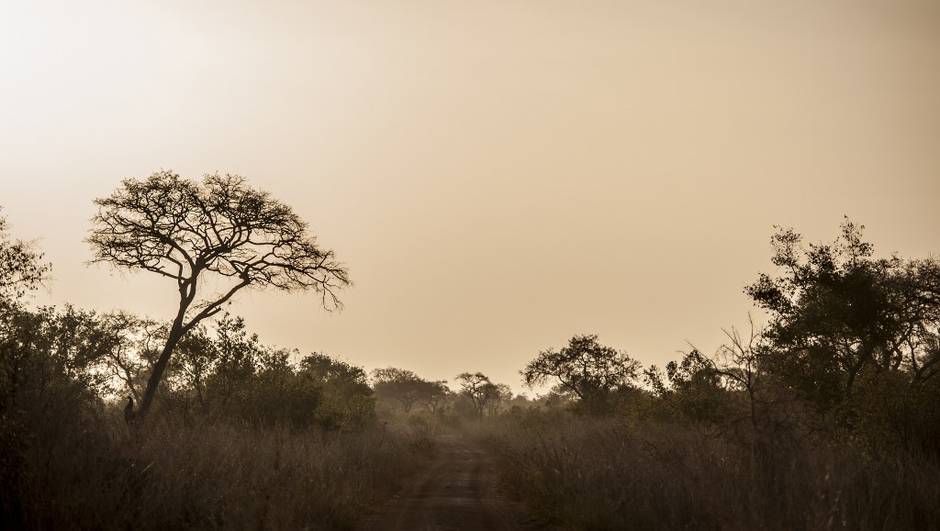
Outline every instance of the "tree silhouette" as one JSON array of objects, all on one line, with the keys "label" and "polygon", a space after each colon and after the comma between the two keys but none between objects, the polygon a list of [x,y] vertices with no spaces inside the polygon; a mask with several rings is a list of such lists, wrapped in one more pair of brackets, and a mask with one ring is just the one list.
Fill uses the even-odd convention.
[{"label": "tree silhouette", "polygon": [[[160,171],[143,180],[128,179],[109,197],[95,200],[98,209],[88,241],[96,252],[93,262],[107,262],[121,268],[148,271],[174,281],[179,294],[179,305],[168,332],[166,342],[153,368],[140,404],[138,418],[146,417],[174,349],[184,335],[201,321],[220,312],[238,291],[249,286],[270,287],[286,291],[312,289],[320,294],[323,306],[328,309],[340,306],[336,291],[349,284],[347,270],[335,259],[333,251],[318,247],[306,224],[287,206],[263,192],[250,187],[242,177],[230,175],[207,175],[200,181],[182,178],[171,171]],[[231,280],[227,291],[200,299],[199,288],[206,274]]]},{"label": "tree silhouette", "polygon": [[833,404],[851,396],[860,375],[868,371],[878,374],[904,369],[909,370],[912,383],[922,382],[940,373],[940,357],[937,352],[940,324],[940,263],[935,259],[905,261],[899,257],[875,258],[872,245],[861,238],[864,227],[845,219],[840,235],[833,243],[802,245],[802,237],[791,229],[779,229],[772,239],[774,254],[771,261],[781,269],[777,276],[763,274],[745,290],[759,306],[769,311],[771,319],[764,335],[775,345],[774,355],[765,358],[766,368],[782,376],[804,396],[824,404]]},{"label": "tree silhouette", "polygon": [[550,380],[556,380],[556,391],[573,394],[583,401],[589,403],[603,401],[608,393],[628,386],[636,377],[639,364],[625,353],[599,343],[596,335],[576,335],[569,340],[568,345],[559,350],[549,349],[539,352],[535,359],[529,362],[522,372],[525,383],[529,386],[537,385]]},{"label": "tree silhouette", "polygon": [[470,399],[478,416],[482,418],[486,406],[489,401],[495,398],[495,391],[496,387],[487,376],[480,372],[472,373],[465,372],[458,375],[456,378],[457,383],[460,387],[462,393]]},{"label": "tree silhouette", "polygon": [[43,254],[34,250],[29,243],[9,238],[6,218],[0,217],[0,298],[7,299],[16,299],[40,285],[47,275],[51,268],[49,264],[42,261]]},{"label": "tree silhouette", "polygon": [[446,387],[443,382],[429,381],[417,376],[413,371],[391,367],[373,370],[373,387],[378,398],[397,402],[406,415],[410,413],[414,407],[420,404],[425,404],[433,410],[442,396],[446,394]]},{"label": "tree silhouette", "polygon": [[486,405],[489,416],[495,416],[500,410],[502,406],[512,400],[513,396],[511,388],[505,384],[491,384],[485,387],[485,391],[487,395],[487,401]]}]

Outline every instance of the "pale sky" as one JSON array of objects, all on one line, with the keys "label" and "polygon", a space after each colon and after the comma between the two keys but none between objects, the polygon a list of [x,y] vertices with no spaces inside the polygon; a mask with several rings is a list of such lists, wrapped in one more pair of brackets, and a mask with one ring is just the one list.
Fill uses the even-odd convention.
[{"label": "pale sky", "polygon": [[833,238],[844,213],[866,226],[879,251],[919,258],[940,252],[940,2],[876,1],[448,1],[326,2],[292,1],[82,1],[1,0],[0,5],[0,202],[17,238],[35,239],[54,265],[54,279],[36,301],[107,310],[122,309],[168,320],[175,310],[173,285],[146,273],[130,275],[84,265],[92,254],[84,242],[95,197],[108,195],[124,176],[145,177],[161,167],[192,177],[209,172],[238,173],[293,207],[348,266],[355,285],[344,293],[345,311],[328,315],[313,294],[243,293],[232,307],[266,343],[328,352],[365,367],[400,366],[439,380],[477,369],[520,390],[518,370],[543,347],[560,346],[574,333],[599,333],[602,342],[625,350],[645,364],[663,363],[692,342],[709,352],[720,344],[722,327],[744,324],[753,308],[741,291],[761,271],[768,271],[772,224],[791,225],[813,240]]}]

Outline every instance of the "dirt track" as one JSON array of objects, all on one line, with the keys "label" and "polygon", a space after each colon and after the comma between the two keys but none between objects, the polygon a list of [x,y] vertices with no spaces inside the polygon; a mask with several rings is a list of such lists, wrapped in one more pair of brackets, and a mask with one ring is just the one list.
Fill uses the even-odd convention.
[{"label": "dirt track", "polygon": [[504,530],[531,529],[520,506],[509,501],[498,493],[496,473],[491,459],[481,449],[455,437],[443,437],[439,443],[438,454],[431,466],[388,503],[382,506],[360,526],[361,530],[409,531],[416,530]]}]

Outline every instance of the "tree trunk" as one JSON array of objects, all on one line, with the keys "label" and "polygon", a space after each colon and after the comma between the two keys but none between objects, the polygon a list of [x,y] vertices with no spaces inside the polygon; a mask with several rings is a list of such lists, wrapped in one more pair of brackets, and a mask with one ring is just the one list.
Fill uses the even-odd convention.
[{"label": "tree trunk", "polygon": [[184,334],[182,323],[182,318],[178,317],[171,328],[165,345],[150,375],[146,389],[140,402],[140,406],[136,416],[138,420],[143,419],[148,413],[151,407],[164,372],[165,372],[175,348]]}]

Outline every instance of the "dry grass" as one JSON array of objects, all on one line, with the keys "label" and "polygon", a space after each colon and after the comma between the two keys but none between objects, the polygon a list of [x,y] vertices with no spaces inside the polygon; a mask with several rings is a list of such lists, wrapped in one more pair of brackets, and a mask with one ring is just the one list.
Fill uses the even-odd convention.
[{"label": "dry grass", "polygon": [[259,430],[230,425],[190,427],[163,424],[133,437],[117,421],[103,420],[103,430],[69,435],[54,445],[38,445],[24,449],[19,488],[21,525],[31,529],[348,529],[374,504],[393,493],[404,478],[420,468],[421,457],[406,434],[378,429],[354,433],[293,432],[286,430]]},{"label": "dry grass", "polygon": [[579,419],[561,416],[531,417],[491,426],[487,439],[499,456],[507,490],[518,494],[541,519],[571,529],[781,529],[940,529],[940,484],[938,463],[901,454],[876,458],[845,445],[772,445],[759,452],[752,446],[689,428],[648,424],[636,426],[614,419]]}]

